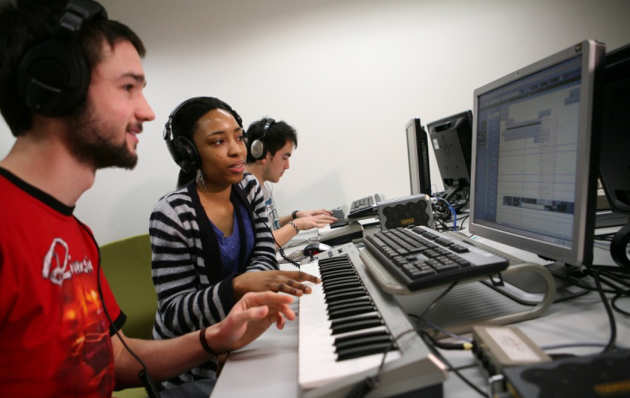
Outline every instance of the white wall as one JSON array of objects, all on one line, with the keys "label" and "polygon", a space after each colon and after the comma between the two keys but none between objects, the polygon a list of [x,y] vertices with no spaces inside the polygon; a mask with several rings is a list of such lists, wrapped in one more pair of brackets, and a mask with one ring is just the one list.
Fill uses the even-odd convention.
[{"label": "white wall", "polygon": [[[247,124],[265,115],[285,120],[298,129],[299,146],[280,185],[275,190],[280,209],[287,213],[296,208],[333,207],[377,191],[391,198],[408,194],[409,189],[404,125],[411,117],[420,117],[423,124],[471,108],[473,89],[588,37],[605,42],[609,50],[630,42],[630,0],[487,1],[461,0],[424,1],[248,0],[222,1],[194,0],[103,0],[110,16],[129,24],[144,40],[148,50],[144,65],[148,79],[146,94],[157,115],[156,121],[147,124],[139,145],[140,162],[133,173],[116,169],[99,171],[95,186],[78,203],[76,214],[93,228],[100,243],[147,231],[148,217],[155,200],[174,187],[177,171],[161,139],[162,127],[172,109],[183,99],[197,95],[215,95],[233,105]],[[13,141],[4,122],[0,126],[0,157],[7,153]],[[432,180],[440,180],[433,162]]]}]

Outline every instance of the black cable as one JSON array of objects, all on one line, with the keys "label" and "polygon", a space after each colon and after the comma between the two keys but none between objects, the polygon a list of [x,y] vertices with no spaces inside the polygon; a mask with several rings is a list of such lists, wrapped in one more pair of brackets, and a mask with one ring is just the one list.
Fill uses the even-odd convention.
[{"label": "black cable", "polygon": [[[598,291],[599,290],[595,287],[583,284],[573,276],[566,276],[553,272],[551,272],[553,276],[557,278],[573,285],[581,288],[590,292],[594,291]],[[605,293],[615,293],[618,291],[614,290],[603,289],[601,290]]]},{"label": "black cable", "polygon": [[472,343],[460,343],[442,342],[437,340],[432,336],[425,331],[426,330],[421,330],[420,333],[425,333],[427,338],[430,339],[432,344],[437,347],[441,349],[448,350],[468,350],[472,348]]},{"label": "black cable", "polygon": [[361,398],[379,386],[382,373],[388,352],[395,347],[397,341],[404,336],[412,332],[416,332],[416,329],[409,329],[400,333],[394,338],[389,346],[385,349],[379,366],[375,375],[367,377],[353,387],[346,396],[346,398]]},{"label": "black cable", "polygon": [[276,239],[271,228],[267,223],[263,222],[263,224],[267,230],[268,230],[272,237],[276,246],[278,249],[278,251],[283,259],[297,267],[300,271],[301,267],[300,263],[293,260],[289,258],[285,255],[284,250],[277,240]]},{"label": "black cable", "polygon": [[449,368],[446,370],[451,371],[455,371],[464,370],[472,368],[477,368],[479,365],[476,363],[471,363],[473,364],[463,365],[456,367]]},{"label": "black cable", "polygon": [[458,283],[458,281],[454,281],[456,282],[451,283],[444,291],[433,300],[421,314],[417,316],[420,319],[424,318],[424,317],[429,311],[435,307],[439,301],[454,288]]},{"label": "black cable", "polygon": [[609,352],[615,348],[616,336],[616,323],[613,312],[601,286],[599,275],[597,270],[592,269],[590,272],[593,276],[601,299],[603,303],[607,313],[610,325],[610,336],[609,341],[607,345],[602,351],[602,353]]},{"label": "black cable", "polygon": [[622,298],[626,298],[630,297],[630,291],[628,291],[624,294],[618,293],[620,294],[615,295],[611,301],[611,305],[615,311],[622,314],[626,316],[630,316],[630,312],[623,310],[622,309],[618,307],[616,303],[618,299]]},{"label": "black cable", "polygon": [[[115,334],[129,353],[142,367],[138,374],[139,379],[143,384],[149,398],[159,398],[159,390],[155,385],[148,372],[146,365],[142,360],[127,344],[121,335],[120,330],[116,330]],[[97,288],[105,315],[109,322],[110,330],[113,326],[113,321],[107,309],[102,290],[101,281],[101,269],[100,248],[99,250],[99,258],[97,266]]]},{"label": "black cable", "polygon": [[610,274],[614,274],[623,279],[628,279],[630,282],[630,271],[620,267],[611,265],[592,265],[588,267],[599,270],[597,271],[612,273]]},{"label": "black cable", "polygon": [[478,393],[485,398],[487,397],[487,394],[465,377],[461,373],[458,368],[453,367],[451,363],[441,354],[438,349],[432,345],[430,341],[428,341],[425,337],[426,332],[420,332],[420,336],[423,340],[431,352],[438,357],[441,361],[447,365],[448,369],[453,371],[461,380]]}]

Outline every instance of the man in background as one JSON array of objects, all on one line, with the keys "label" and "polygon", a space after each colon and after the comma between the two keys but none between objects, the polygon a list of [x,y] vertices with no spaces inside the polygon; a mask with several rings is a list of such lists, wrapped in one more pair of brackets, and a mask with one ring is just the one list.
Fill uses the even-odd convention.
[{"label": "man in background", "polygon": [[328,210],[294,210],[291,214],[280,217],[274,201],[272,183],[278,183],[284,172],[290,167],[289,161],[293,151],[297,146],[297,135],[295,129],[283,121],[276,121],[270,118],[264,118],[251,124],[247,131],[248,146],[247,163],[247,171],[255,176],[262,188],[270,222],[274,237],[278,245],[283,246],[300,231],[315,228],[321,228],[337,220]]}]

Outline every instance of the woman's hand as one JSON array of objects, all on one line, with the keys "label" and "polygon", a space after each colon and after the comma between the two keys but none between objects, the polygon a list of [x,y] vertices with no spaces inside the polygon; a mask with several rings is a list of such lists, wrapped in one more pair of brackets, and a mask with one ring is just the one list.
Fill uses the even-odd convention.
[{"label": "woman's hand", "polygon": [[237,299],[241,297],[248,292],[267,291],[282,292],[297,296],[311,293],[311,288],[301,282],[321,283],[318,277],[299,271],[281,271],[273,270],[271,271],[259,271],[247,272],[236,276],[233,280],[233,288]]}]

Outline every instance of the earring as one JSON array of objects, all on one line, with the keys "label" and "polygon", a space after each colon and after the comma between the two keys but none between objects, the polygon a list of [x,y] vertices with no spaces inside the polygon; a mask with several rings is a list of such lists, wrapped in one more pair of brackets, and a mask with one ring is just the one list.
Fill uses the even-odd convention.
[{"label": "earring", "polygon": [[202,169],[198,169],[197,171],[195,181],[196,179],[196,183],[200,188],[201,190],[206,191],[207,189],[207,187],[205,179],[201,170]]}]

